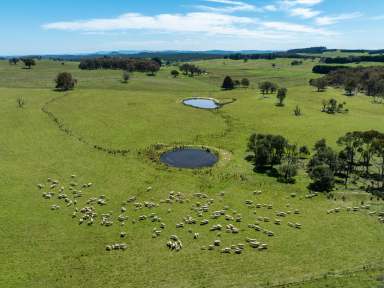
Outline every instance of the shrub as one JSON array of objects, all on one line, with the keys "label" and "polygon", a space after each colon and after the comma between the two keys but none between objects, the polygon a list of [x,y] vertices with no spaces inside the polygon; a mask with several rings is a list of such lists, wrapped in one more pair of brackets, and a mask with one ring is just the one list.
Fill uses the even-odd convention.
[{"label": "shrub", "polygon": [[59,73],[55,80],[56,84],[56,89],[63,91],[65,91],[70,90],[74,88],[77,82],[76,79],[74,79],[70,73],[66,72],[61,72],[63,73]]}]

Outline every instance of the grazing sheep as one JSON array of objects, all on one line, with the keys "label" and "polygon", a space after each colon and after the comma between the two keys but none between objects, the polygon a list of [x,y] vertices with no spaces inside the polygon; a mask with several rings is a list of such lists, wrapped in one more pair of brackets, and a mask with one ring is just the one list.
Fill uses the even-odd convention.
[{"label": "grazing sheep", "polygon": [[225,249],[224,247],[221,251],[221,253],[228,254],[232,253],[231,252],[231,248],[227,247]]},{"label": "grazing sheep", "polygon": [[210,228],[210,231],[220,231],[222,229],[222,225],[218,224],[214,225]]},{"label": "grazing sheep", "polygon": [[198,239],[199,237],[199,233],[194,233],[194,239]]}]

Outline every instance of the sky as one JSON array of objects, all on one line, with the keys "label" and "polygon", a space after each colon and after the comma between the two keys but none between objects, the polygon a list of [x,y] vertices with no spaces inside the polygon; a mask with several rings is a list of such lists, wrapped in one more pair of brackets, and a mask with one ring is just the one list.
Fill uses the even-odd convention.
[{"label": "sky", "polygon": [[2,0],[0,4],[0,55],[13,55],[71,53],[85,53],[101,51],[134,50],[149,50],[153,51],[172,50],[280,50],[316,46],[325,46],[329,48],[370,49],[384,49],[384,39],[382,29],[384,22],[384,1],[380,0],[224,0],[69,0],[62,1],[46,0]]}]

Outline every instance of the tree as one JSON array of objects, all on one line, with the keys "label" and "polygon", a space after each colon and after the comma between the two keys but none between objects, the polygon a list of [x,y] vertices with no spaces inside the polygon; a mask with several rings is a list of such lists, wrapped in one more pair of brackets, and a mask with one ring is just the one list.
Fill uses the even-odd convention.
[{"label": "tree", "polygon": [[63,72],[58,74],[55,80],[56,84],[56,89],[63,91],[65,91],[70,90],[74,88],[77,82],[77,80],[73,78],[71,74],[67,72]]},{"label": "tree", "polygon": [[273,167],[275,165],[280,164],[285,154],[288,142],[283,136],[276,135],[253,134],[250,138],[248,144],[248,151],[252,153],[252,157],[254,164],[256,168],[263,168],[267,166]]},{"label": "tree", "polygon": [[127,83],[130,78],[130,75],[128,71],[124,71],[122,76],[124,84],[125,83]]},{"label": "tree", "polygon": [[313,181],[310,186],[311,189],[316,191],[327,192],[331,191],[334,188],[335,182],[334,174],[332,170],[326,165],[323,164],[321,165],[316,166],[310,171],[309,175],[310,177]]},{"label": "tree", "polygon": [[155,76],[156,72],[158,72],[159,71],[161,66],[156,62],[155,61],[151,61],[151,62],[147,64],[145,68],[146,72],[148,72],[150,76]]},{"label": "tree", "polygon": [[287,95],[287,90],[288,92],[287,88],[279,88],[277,94],[278,103],[277,106],[284,106],[284,101]]},{"label": "tree", "polygon": [[277,90],[278,86],[278,85],[269,81],[265,81],[260,83],[259,84],[259,88],[261,92],[263,95],[271,93],[273,93]]},{"label": "tree", "polygon": [[36,64],[35,60],[31,58],[22,58],[21,60],[28,69],[31,69],[31,66],[35,66]]},{"label": "tree", "polygon": [[241,85],[246,88],[248,88],[250,86],[250,82],[248,78],[243,78],[241,81]]},{"label": "tree", "polygon": [[18,58],[11,58],[10,60],[9,58],[9,63],[14,65],[18,65],[16,64],[21,60]]},{"label": "tree", "polygon": [[306,157],[306,156],[310,155],[310,152],[308,147],[304,145],[305,146],[300,147],[299,149],[299,153],[300,153],[302,157]]},{"label": "tree", "polygon": [[285,150],[284,157],[282,162],[283,163],[278,166],[277,170],[279,175],[279,180],[284,183],[293,183],[295,182],[294,178],[297,174],[298,168],[298,154],[297,147],[296,145],[292,145],[287,143],[285,146]]},{"label": "tree", "polygon": [[279,180],[284,183],[293,183],[295,182],[294,177],[297,175],[298,167],[296,163],[290,163],[285,161],[282,164],[278,166],[277,171],[279,175]]},{"label": "tree", "polygon": [[319,78],[315,79],[311,79],[309,82],[310,85],[316,88],[317,88],[317,92],[321,92],[325,91],[327,86],[327,82],[325,78]]},{"label": "tree", "polygon": [[344,85],[344,87],[345,91],[348,96],[352,96],[354,95],[356,90],[358,86],[358,84],[356,80],[354,79],[348,79]]},{"label": "tree", "polygon": [[155,58],[150,59],[155,62],[161,67],[162,65],[162,60],[158,57],[153,57]]},{"label": "tree", "polygon": [[174,78],[177,78],[179,75],[180,74],[179,71],[175,70],[173,70],[172,69],[171,74]]},{"label": "tree", "polygon": [[231,77],[230,76],[226,76],[221,87],[222,87],[222,89],[226,90],[230,90],[234,89],[235,84],[234,83]]}]

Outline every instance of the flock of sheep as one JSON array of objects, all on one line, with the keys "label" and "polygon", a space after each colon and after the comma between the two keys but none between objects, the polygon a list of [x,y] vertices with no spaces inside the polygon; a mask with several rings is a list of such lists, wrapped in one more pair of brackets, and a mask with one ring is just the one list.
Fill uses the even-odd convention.
[{"label": "flock of sheep", "polygon": [[[279,228],[283,223],[295,230],[302,230],[302,224],[293,220],[301,217],[301,212],[297,209],[290,209],[290,204],[286,204],[286,211],[278,210],[273,211],[273,205],[256,201],[262,192],[258,191],[251,192],[254,200],[247,199],[242,203],[249,209],[248,218],[253,218],[245,223],[242,215],[228,205],[216,204],[224,202],[225,193],[221,192],[216,200],[203,193],[194,193],[190,199],[185,197],[181,192],[170,191],[166,198],[160,200],[158,204],[154,201],[145,201],[139,202],[136,196],[129,197],[116,212],[111,211],[105,212],[103,207],[109,204],[108,198],[103,194],[97,197],[86,195],[91,193],[92,183],[78,184],[76,175],[72,175],[67,187],[60,181],[48,178],[46,184],[37,184],[38,188],[42,193],[43,199],[60,202],[50,205],[51,210],[57,211],[64,207],[68,209],[72,208],[71,217],[80,225],[92,226],[98,224],[105,227],[109,227],[113,225],[119,225],[121,231],[119,237],[121,241],[125,239],[127,235],[125,228],[128,221],[133,224],[145,223],[154,226],[151,231],[153,239],[160,238],[164,231],[173,232],[165,244],[170,251],[179,251],[183,248],[182,237],[175,234],[183,235],[193,241],[199,241],[201,234],[216,237],[210,243],[200,246],[202,250],[212,251],[217,250],[225,254],[241,254],[248,247],[259,251],[268,250],[268,244],[252,237],[256,234],[265,239],[276,236],[275,229],[279,232]],[[167,219],[169,214],[173,212],[173,208],[177,209],[176,205],[183,205],[189,204],[190,215],[180,218],[178,222],[167,226],[157,212],[165,213]],[[223,244],[222,232],[228,235],[247,234],[244,238],[245,243],[238,243],[227,246]],[[128,249],[128,244],[119,242],[104,246],[106,251],[123,250]],[[384,212],[371,211],[369,215],[378,215],[380,223],[384,223]],[[346,211],[357,211],[361,209],[370,209],[369,205],[363,205],[359,207],[349,207]],[[328,214],[341,212],[341,208],[328,210]],[[152,187],[148,187],[146,192],[151,192]],[[218,210],[212,208],[218,206],[222,208]],[[268,213],[269,217],[260,215]],[[290,195],[294,198],[297,195]]]},{"label": "flock of sheep", "polygon": [[348,207],[344,208],[338,207],[331,209],[327,210],[327,214],[337,214],[344,211],[354,213],[361,211],[368,211],[368,214],[366,215],[373,216],[377,216],[378,218],[379,223],[383,223],[384,225],[384,211],[375,211],[377,210],[371,211],[371,205],[367,204],[361,204],[360,206]]}]

